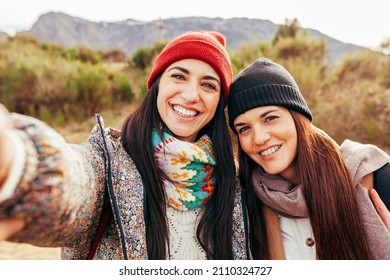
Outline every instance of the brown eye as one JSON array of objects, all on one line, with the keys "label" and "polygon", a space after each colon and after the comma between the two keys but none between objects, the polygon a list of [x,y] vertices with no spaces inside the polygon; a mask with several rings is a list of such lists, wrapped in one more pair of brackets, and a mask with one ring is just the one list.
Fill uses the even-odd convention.
[{"label": "brown eye", "polygon": [[245,127],[241,127],[238,131],[239,134],[241,134],[248,130],[250,128],[247,126],[243,126]]},{"label": "brown eye", "polygon": [[180,74],[172,74],[171,77],[175,79],[181,80],[185,80],[185,79],[184,75]]},{"label": "brown eye", "polygon": [[265,118],[264,122],[266,123],[271,121],[277,118],[276,116],[269,116]]},{"label": "brown eye", "polygon": [[202,83],[202,86],[212,90],[215,91],[217,90],[217,88],[214,84],[205,82],[206,83]]}]

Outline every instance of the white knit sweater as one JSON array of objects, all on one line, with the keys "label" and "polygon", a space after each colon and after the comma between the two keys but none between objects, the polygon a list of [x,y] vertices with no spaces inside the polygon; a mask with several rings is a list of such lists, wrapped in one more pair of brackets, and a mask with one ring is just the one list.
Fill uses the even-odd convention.
[{"label": "white knit sweater", "polygon": [[170,254],[169,259],[176,260],[202,259],[206,259],[206,255],[204,251],[197,240],[196,235],[196,228],[198,223],[197,219],[199,215],[200,210],[196,209],[187,211],[180,211],[172,207],[167,207],[167,215],[169,228],[170,242]]}]

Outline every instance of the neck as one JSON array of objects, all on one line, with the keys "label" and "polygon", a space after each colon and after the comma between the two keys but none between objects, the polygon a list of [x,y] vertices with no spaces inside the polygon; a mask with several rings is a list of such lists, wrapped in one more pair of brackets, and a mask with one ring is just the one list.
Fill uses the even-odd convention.
[{"label": "neck", "polygon": [[297,186],[301,184],[302,183],[301,180],[300,171],[298,167],[297,162],[298,161],[294,160],[289,167],[279,174],[282,178],[290,183],[295,186]]}]

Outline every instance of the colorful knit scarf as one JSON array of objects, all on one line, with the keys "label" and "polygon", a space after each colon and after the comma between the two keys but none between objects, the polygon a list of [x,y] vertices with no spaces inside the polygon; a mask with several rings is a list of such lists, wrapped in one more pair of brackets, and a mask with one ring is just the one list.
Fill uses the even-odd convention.
[{"label": "colorful knit scarf", "polygon": [[163,134],[163,142],[157,132],[153,131],[152,136],[152,142],[154,149],[155,157],[159,166],[171,180],[163,180],[166,193],[168,200],[168,204],[182,211],[185,211],[198,208],[206,202],[214,190],[215,185],[215,181],[214,171],[215,161],[212,150],[211,140],[208,135],[204,135],[196,142],[192,143],[179,140],[173,136],[165,132]]}]

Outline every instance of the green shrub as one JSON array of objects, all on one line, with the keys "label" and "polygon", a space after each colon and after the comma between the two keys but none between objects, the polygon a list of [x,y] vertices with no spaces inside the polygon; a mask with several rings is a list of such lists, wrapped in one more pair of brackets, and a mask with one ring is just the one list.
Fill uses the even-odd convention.
[{"label": "green shrub", "polygon": [[134,99],[134,93],[132,92],[132,88],[129,81],[128,80],[123,74],[117,74],[114,79],[113,84],[112,92],[113,92],[114,101],[119,102],[125,101],[126,102],[131,103]]},{"label": "green shrub", "polygon": [[166,42],[162,41],[158,41],[153,45],[155,46],[150,46],[138,48],[138,49],[135,53],[132,58],[132,61],[135,65],[137,67],[140,69],[144,70],[149,66],[151,65],[155,58],[162,50],[166,44]]},{"label": "green shrub", "polygon": [[84,67],[80,68],[78,72],[71,74],[68,78],[67,86],[68,84],[67,92],[71,92],[71,98],[74,99],[76,105],[77,103],[78,110],[81,110],[80,115],[84,117],[92,115],[102,110],[102,108],[107,107],[111,105],[111,85],[104,70],[91,66],[85,65]]},{"label": "green shrub", "polygon": [[63,57],[68,60],[78,60],[84,63],[99,64],[102,60],[102,55],[99,51],[93,50],[89,48],[80,46],[81,47],[75,47],[66,49],[63,53]]},{"label": "green shrub", "polygon": [[133,54],[132,60],[136,66],[137,67],[141,69],[145,69],[146,67],[150,65],[155,55],[154,49],[151,47],[146,47],[142,48],[139,48],[134,55]]}]

